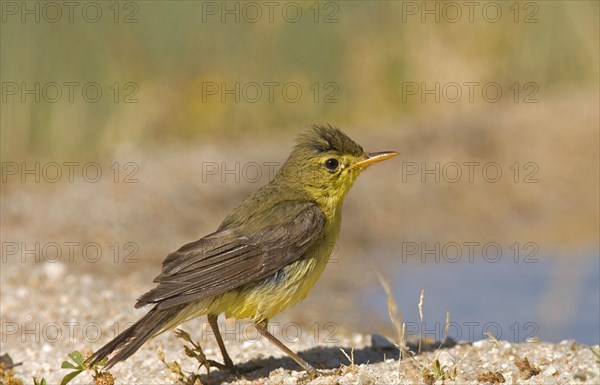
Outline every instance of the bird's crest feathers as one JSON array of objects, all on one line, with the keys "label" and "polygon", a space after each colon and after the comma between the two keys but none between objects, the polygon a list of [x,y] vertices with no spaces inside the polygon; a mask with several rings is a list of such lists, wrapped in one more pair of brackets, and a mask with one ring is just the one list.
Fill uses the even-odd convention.
[{"label": "bird's crest feathers", "polygon": [[321,125],[312,125],[310,131],[299,136],[296,147],[298,149],[303,149],[318,153],[330,151],[335,151],[341,154],[348,154],[356,156],[360,156],[364,154],[363,148],[355,142],[339,129],[329,124],[323,124]]}]

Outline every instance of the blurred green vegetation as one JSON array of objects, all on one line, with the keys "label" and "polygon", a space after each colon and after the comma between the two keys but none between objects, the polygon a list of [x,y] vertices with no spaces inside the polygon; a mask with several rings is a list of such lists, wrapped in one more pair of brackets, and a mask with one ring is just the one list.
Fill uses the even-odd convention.
[{"label": "blurred green vegetation", "polygon": [[[203,22],[203,1],[145,1],[136,3],[135,23],[115,23],[107,1],[103,3],[104,17],[97,23],[84,22],[76,11],[75,22],[23,22],[11,16],[1,24],[1,82],[33,83],[98,82],[104,93],[99,103],[88,103],[76,93],[75,101],[25,103],[3,92],[2,114],[2,158],[12,160],[49,157],[110,156],[117,143],[128,142],[140,146],[152,146],[169,142],[244,139],[278,135],[286,130],[296,131],[308,123],[327,121],[344,127],[348,125],[376,127],[380,122],[391,122],[427,114],[437,110],[457,108],[453,103],[422,103],[416,98],[402,102],[402,82],[497,82],[507,85],[516,82],[537,82],[544,99],[598,91],[598,1],[549,1],[536,3],[535,23],[524,23],[526,3],[521,4],[517,23],[509,7],[514,2],[502,2],[503,17],[495,24],[482,19],[481,8],[488,2],[480,2],[471,24],[465,13],[458,22],[421,22],[418,16],[407,16],[404,2],[371,1],[333,2],[300,2],[304,15],[297,24],[285,21],[276,7],[274,22],[269,22],[265,14],[256,24],[246,21],[222,23],[217,15]],[[265,82],[300,83],[304,94],[299,102],[290,104],[277,95],[273,104],[263,96],[259,102],[221,102],[217,96],[202,100],[202,82],[229,83]],[[336,103],[323,103],[323,99],[332,89],[322,88],[330,81],[339,87]],[[124,87],[129,81],[137,84],[136,103],[121,102],[131,90]],[[319,21],[333,12],[334,23],[314,22],[314,6],[320,8]],[[462,103],[462,107],[485,113],[486,103]],[[118,82],[120,101],[115,103],[109,87]],[[310,86],[319,82],[319,102],[315,103]],[[131,9],[122,8],[120,18]]]}]

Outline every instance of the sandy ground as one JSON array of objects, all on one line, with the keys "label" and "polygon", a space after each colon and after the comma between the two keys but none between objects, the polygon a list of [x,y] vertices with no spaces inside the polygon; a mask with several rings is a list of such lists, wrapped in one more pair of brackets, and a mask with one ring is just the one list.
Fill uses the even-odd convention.
[{"label": "sandy ground", "polygon": [[[559,384],[574,383],[597,384],[600,380],[600,359],[592,350],[598,352],[599,346],[591,347],[572,341],[564,341],[558,344],[538,342],[515,344],[504,341],[479,341],[472,344],[460,343],[441,348],[435,343],[423,353],[398,361],[398,350],[384,337],[355,334],[329,325],[307,326],[286,319],[285,315],[274,320],[274,333],[324,374],[316,379],[309,379],[290,358],[286,357],[266,340],[257,337],[256,331],[246,323],[220,320],[230,355],[242,370],[254,369],[238,378],[213,368],[208,377],[204,368],[198,368],[198,363],[185,355],[182,346],[183,342],[171,333],[166,333],[150,341],[128,360],[111,369],[117,384],[154,384],[177,383],[179,379],[158,359],[157,348],[162,348],[167,362],[178,361],[185,373],[196,372],[201,384],[229,383],[234,384],[418,384],[422,383],[471,384],[503,379],[508,384]],[[57,384],[68,371],[59,367],[69,352],[76,350],[85,353],[98,348],[129,322],[136,320],[143,312],[132,307],[135,298],[147,285],[139,274],[123,278],[109,279],[88,274],[70,274],[61,264],[24,265],[4,264],[2,288],[2,354],[8,353],[14,361],[24,363],[15,367],[16,375],[29,383],[32,376],[47,378],[48,384]],[[183,326],[202,346],[207,358],[221,360],[218,350],[204,319],[196,319]],[[93,383],[91,373],[85,373],[76,378],[73,384]],[[436,377],[434,369],[436,359],[440,364],[441,374],[446,373],[446,378]],[[523,362],[526,357],[531,366],[531,371]]]},{"label": "sandy ground", "polygon": [[[290,347],[331,375],[316,379],[313,383],[422,383],[437,354],[442,365],[456,369],[456,380],[444,379],[445,383],[472,383],[489,371],[501,373],[507,383],[600,383],[598,360],[589,348],[576,342],[523,344],[477,342],[425,353],[397,364],[398,350],[372,347],[369,333],[392,329],[357,307],[356,293],[378,284],[374,269],[384,272],[398,267],[398,240],[447,242],[471,240],[505,242],[537,240],[542,250],[568,250],[563,255],[570,258],[578,247],[597,250],[598,208],[597,164],[589,161],[597,152],[596,114],[576,99],[570,103],[548,103],[560,116],[544,125],[536,124],[550,107],[528,111],[495,109],[495,117],[472,121],[450,116],[429,119],[447,122],[448,137],[428,122],[403,122],[402,130],[389,129],[375,136],[356,130],[351,134],[369,150],[394,149],[402,151],[401,163],[368,171],[347,197],[336,265],[329,267],[315,289],[320,293],[275,319],[276,331]],[[99,162],[106,175],[97,183],[88,183],[78,177],[74,183],[21,183],[17,180],[2,185],[2,246],[18,246],[15,254],[3,249],[1,290],[2,351],[24,365],[16,367],[17,375],[29,382],[33,375],[57,384],[66,372],[59,367],[69,352],[95,350],[144,312],[133,308],[136,297],[148,290],[167,252],[212,231],[237,202],[268,181],[269,162],[282,162],[294,140],[290,135],[285,139],[245,147],[237,143],[206,144],[190,147],[171,147],[144,152],[125,143],[116,148],[112,159]],[[303,375],[294,363],[265,341],[250,342],[255,335],[253,328],[228,321],[227,345],[234,360],[244,366],[262,366],[238,380],[218,371],[211,373],[210,382],[296,383]],[[181,343],[170,332],[148,343],[134,357],[114,368],[117,383],[140,384],[177,382],[155,355],[161,345],[168,361],[177,360],[187,370],[196,370],[197,365],[184,355]],[[497,183],[461,181],[457,183],[421,182],[418,175],[407,175],[403,165],[453,161],[498,162],[509,175]],[[509,168],[515,162],[535,161],[540,167],[538,183],[514,183]],[[212,337],[205,334],[205,319],[192,321],[183,327],[201,341],[208,358],[221,359]],[[206,164],[235,168],[258,163],[264,173],[260,179],[222,173],[207,175]],[[117,161],[123,173],[128,162],[138,164],[137,183],[114,182],[110,167]],[[541,373],[523,380],[515,362],[526,357]],[[97,261],[85,260],[95,254],[82,246],[98,244],[104,255]],[[62,257],[59,262],[51,263],[53,243],[61,245]],[[339,347],[349,354],[354,347],[356,367],[352,366]],[[72,261],[66,253],[74,241],[77,245]],[[133,262],[128,264],[129,244],[134,245]],[[91,383],[90,376],[78,378],[74,383]],[[529,130],[513,124],[518,117]],[[563,312],[562,306],[553,306],[554,311]]]}]

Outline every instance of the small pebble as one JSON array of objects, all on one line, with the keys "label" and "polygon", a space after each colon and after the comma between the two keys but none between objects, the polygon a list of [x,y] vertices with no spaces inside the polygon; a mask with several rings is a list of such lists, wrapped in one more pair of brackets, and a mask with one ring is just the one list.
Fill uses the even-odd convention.
[{"label": "small pebble", "polygon": [[57,281],[63,278],[66,271],[64,264],[60,263],[45,263],[44,266],[44,272],[46,276],[47,279],[53,281]]}]

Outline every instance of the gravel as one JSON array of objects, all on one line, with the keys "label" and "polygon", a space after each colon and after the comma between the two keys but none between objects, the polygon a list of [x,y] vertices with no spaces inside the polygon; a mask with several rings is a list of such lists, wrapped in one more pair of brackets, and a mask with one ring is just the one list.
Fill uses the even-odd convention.
[{"label": "gravel", "polygon": [[[167,362],[178,361],[185,373],[197,373],[199,383],[206,384],[378,384],[474,384],[481,383],[534,384],[600,384],[600,362],[598,346],[592,347],[573,341],[564,341],[558,344],[535,342],[514,344],[504,341],[480,341],[439,348],[437,344],[420,354],[415,354],[398,361],[398,350],[385,337],[356,334],[342,330],[336,333],[295,322],[283,316],[274,320],[274,334],[283,339],[285,343],[319,368],[323,376],[311,379],[290,359],[267,341],[258,337],[252,326],[242,321],[220,320],[229,353],[245,374],[238,378],[214,368],[207,376],[205,368],[198,368],[198,362],[184,354],[183,341],[168,332],[150,341],[128,360],[110,369],[118,384],[161,384],[178,383],[178,376],[173,373],[158,359],[157,350],[162,347]],[[61,263],[25,264],[9,261],[3,263],[1,305],[2,331],[2,354],[8,353],[14,361],[23,363],[15,368],[15,375],[30,384],[32,376],[46,378],[48,384],[58,384],[68,371],[60,368],[68,353],[77,350],[85,354],[99,347],[130,322],[135,321],[144,311],[132,307],[137,295],[150,288],[147,278],[137,274],[119,278],[72,273]],[[202,317],[181,326],[201,343],[204,352],[209,359],[221,360],[217,346],[208,330],[206,320]],[[73,384],[94,383],[91,374],[86,372],[73,380]]]}]

